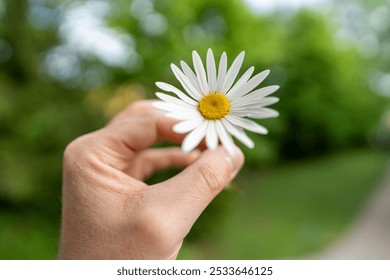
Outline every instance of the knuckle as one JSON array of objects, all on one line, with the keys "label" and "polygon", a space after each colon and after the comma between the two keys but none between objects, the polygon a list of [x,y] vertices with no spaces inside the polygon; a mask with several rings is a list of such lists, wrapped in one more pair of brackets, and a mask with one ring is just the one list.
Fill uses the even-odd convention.
[{"label": "knuckle", "polygon": [[64,151],[63,158],[65,167],[69,167],[76,166],[90,162],[93,160],[93,142],[90,138],[90,135],[84,135],[77,138],[67,145]]},{"label": "knuckle", "polygon": [[201,182],[201,186],[205,188],[205,190],[214,194],[218,193],[222,190],[225,185],[227,181],[227,178],[230,178],[230,170],[228,166],[224,164],[220,164],[217,169],[214,165],[207,163],[206,164],[200,165],[199,168],[199,179]]},{"label": "knuckle", "polygon": [[81,138],[78,138],[74,140],[67,145],[64,151],[63,157],[64,159],[64,163],[67,164],[71,163],[75,159],[76,155],[78,155],[80,148],[79,150],[80,143],[79,145],[80,139]]}]

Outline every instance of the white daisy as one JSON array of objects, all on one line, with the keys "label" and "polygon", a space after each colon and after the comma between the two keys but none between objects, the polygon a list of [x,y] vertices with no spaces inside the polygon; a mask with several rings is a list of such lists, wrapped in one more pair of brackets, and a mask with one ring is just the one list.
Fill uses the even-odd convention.
[{"label": "white daisy", "polygon": [[188,133],[182,143],[182,152],[188,152],[194,149],[205,138],[208,149],[215,150],[220,142],[225,147],[229,154],[234,155],[235,150],[231,134],[249,148],[254,148],[254,143],[247,135],[243,129],[260,134],[267,134],[267,129],[246,117],[257,119],[269,118],[278,116],[278,111],[264,107],[280,101],[275,97],[266,97],[279,89],[279,86],[273,85],[254,90],[268,75],[270,71],[266,70],[250,78],[255,68],[251,67],[233,84],[241,67],[244,57],[244,52],[240,53],[233,62],[231,66],[227,71],[227,56],[225,52],[222,54],[217,73],[213,52],[209,49],[207,53],[206,71],[199,55],[195,50],[192,54],[195,74],[184,61],[180,61],[181,69],[171,63],[171,69],[187,94],[167,83],[157,82],[157,86],[164,91],[174,93],[177,97],[159,92],[155,93],[161,101],[154,102],[154,106],[168,112],[167,116],[181,121],[172,128],[177,133]]}]

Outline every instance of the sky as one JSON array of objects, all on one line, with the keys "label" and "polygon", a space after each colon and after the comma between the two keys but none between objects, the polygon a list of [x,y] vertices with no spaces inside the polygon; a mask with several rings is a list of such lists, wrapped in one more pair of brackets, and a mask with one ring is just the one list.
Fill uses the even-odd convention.
[{"label": "sky", "polygon": [[276,10],[283,9],[283,10],[287,9],[294,10],[306,7],[316,8],[317,7],[321,7],[330,0],[243,0],[257,12],[262,13],[270,13]]}]

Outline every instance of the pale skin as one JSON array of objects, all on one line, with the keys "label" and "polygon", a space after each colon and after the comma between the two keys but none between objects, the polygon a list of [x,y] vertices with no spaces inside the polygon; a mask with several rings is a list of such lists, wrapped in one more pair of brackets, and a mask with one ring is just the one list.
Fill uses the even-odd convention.
[{"label": "pale skin", "polygon": [[[243,164],[244,158],[242,152],[237,148],[234,156],[230,156],[221,145],[214,151],[197,151],[185,154],[178,147],[164,148],[149,148],[155,143],[162,140],[180,143],[184,136],[173,132],[172,127],[177,121],[166,118],[163,113],[153,108],[150,101],[139,101],[134,103],[115,117],[106,127],[78,138],[68,145],[64,154],[63,205],[60,245],[58,257],[62,259],[175,259],[182,245],[183,240],[201,213],[215,197],[237,174]],[[182,172],[166,181],[149,186],[143,181],[158,170],[181,166],[186,167]]]}]

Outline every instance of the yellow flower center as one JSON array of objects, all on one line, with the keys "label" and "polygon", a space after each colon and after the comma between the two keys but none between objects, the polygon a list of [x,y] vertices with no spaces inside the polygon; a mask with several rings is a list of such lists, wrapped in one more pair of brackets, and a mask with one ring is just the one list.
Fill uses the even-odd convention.
[{"label": "yellow flower center", "polygon": [[223,117],[229,113],[230,107],[230,101],[225,95],[217,93],[213,93],[207,95],[200,100],[198,105],[198,109],[201,114],[205,119],[212,120],[222,119]]}]

